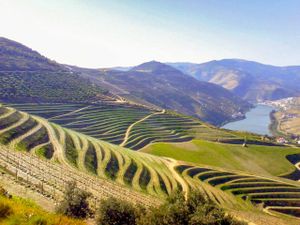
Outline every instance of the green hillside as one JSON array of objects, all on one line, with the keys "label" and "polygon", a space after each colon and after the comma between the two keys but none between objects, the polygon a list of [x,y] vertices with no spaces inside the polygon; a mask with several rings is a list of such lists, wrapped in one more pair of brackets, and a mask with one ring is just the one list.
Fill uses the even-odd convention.
[{"label": "green hillside", "polygon": [[[101,140],[107,141],[111,143],[120,145],[134,150],[138,150],[146,146],[151,143],[160,142],[184,142],[192,140],[194,138],[199,138],[207,140],[232,141],[238,141],[243,142],[245,134],[241,134],[218,129],[217,128],[191,117],[169,111],[152,109],[128,104],[102,102],[95,104],[23,104],[8,104],[15,108],[29,113],[34,115],[38,115],[62,126]],[[251,139],[259,138],[252,134]]]},{"label": "green hillside", "polygon": [[0,37],[0,100],[6,102],[88,102],[92,102],[102,100],[115,100],[115,97],[103,89],[98,86],[93,84],[88,80],[80,77],[78,73],[75,73],[65,66],[52,61],[33,50],[17,42],[4,38]]},{"label": "green hillside", "polygon": [[300,149],[298,148],[274,146],[255,145],[249,144],[246,148],[239,144],[226,144],[201,140],[195,140],[185,143],[156,143],[148,146],[141,151],[149,153],[159,156],[170,157],[179,160],[196,163],[196,164],[207,165],[234,170],[238,170],[258,174],[279,176],[291,173],[295,170],[295,166],[288,161],[286,157],[289,155],[300,154]]},{"label": "green hillside", "polygon": [[[66,181],[75,180],[79,186],[92,193],[96,199],[106,198],[111,196],[148,206],[160,204],[170,193],[177,189],[187,192],[192,189],[199,189],[215,202],[230,211],[247,212],[253,215],[259,215],[264,212],[259,210],[255,207],[257,203],[261,204],[265,212],[276,215],[289,222],[287,215],[299,217],[300,187],[299,183],[271,175],[249,173],[236,168],[232,169],[218,168],[213,166],[196,164],[181,161],[186,157],[183,152],[180,162],[170,158],[160,157],[140,152],[136,152],[71,130],[49,122],[43,118],[35,116],[7,107],[0,107],[0,139],[1,143],[0,160],[0,165],[12,172],[18,170],[18,175],[36,189],[40,189],[40,182],[44,183],[42,192],[55,199],[60,197]],[[273,174],[283,172],[279,169]],[[43,176],[47,170],[47,177]],[[233,182],[237,186],[232,186]],[[281,163],[279,159],[277,164]]]},{"label": "green hillside", "polygon": [[[15,197],[11,199],[6,198],[0,195],[0,210],[1,208],[0,224],[20,224],[18,225],[25,224],[48,224],[57,225],[61,224],[68,225],[82,225],[87,224],[81,221],[73,219],[68,218],[64,216],[52,213],[47,212],[42,209],[33,202],[21,198]],[[6,212],[6,216],[4,216],[4,212]]]}]

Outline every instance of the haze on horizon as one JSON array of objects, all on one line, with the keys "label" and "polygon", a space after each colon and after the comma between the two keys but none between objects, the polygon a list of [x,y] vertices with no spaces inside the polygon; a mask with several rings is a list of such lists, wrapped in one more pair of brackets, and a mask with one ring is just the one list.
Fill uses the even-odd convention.
[{"label": "haze on horizon", "polygon": [[251,0],[246,1],[232,0],[221,1],[215,0],[184,0],[145,1],[133,0],[117,1],[91,0],[87,1],[73,0],[48,1],[28,0],[0,0],[0,36],[20,42],[50,58],[62,63],[87,67],[104,67],[136,65],[146,61],[155,60],[166,62],[178,62],[182,61],[199,63],[215,59],[232,58],[238,58],[276,65],[300,65],[300,1],[296,0]]}]

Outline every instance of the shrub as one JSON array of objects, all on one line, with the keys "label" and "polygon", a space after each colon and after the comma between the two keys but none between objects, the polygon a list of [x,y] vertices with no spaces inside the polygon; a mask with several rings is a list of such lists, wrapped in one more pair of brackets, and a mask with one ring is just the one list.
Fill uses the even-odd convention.
[{"label": "shrub", "polygon": [[57,208],[57,212],[65,215],[68,216],[76,218],[84,218],[88,217],[91,213],[91,210],[89,206],[88,199],[90,197],[90,193],[89,193],[78,188],[75,182],[69,182],[66,187],[65,194],[64,198]]},{"label": "shrub", "polygon": [[127,202],[119,200],[115,198],[110,198],[106,200],[102,200],[98,211],[97,218],[97,224],[102,225],[135,225],[136,223],[137,217],[139,217],[140,213],[138,209],[131,204]]},{"label": "shrub", "polygon": [[141,216],[138,221],[138,225],[201,225],[244,225],[248,223],[240,222],[235,220],[231,217],[226,214],[223,209],[219,208],[216,204],[206,197],[197,191],[192,191],[189,195],[186,201],[182,192],[177,191],[168,198],[166,203],[155,209],[149,210],[145,216]]},{"label": "shrub", "polygon": [[103,225],[245,225],[246,223],[237,221],[230,216],[226,215],[225,211],[209,199],[197,191],[192,191],[189,195],[186,201],[184,195],[181,191],[177,191],[168,197],[166,203],[156,208],[151,208],[147,210],[143,208],[137,207],[129,203],[112,198],[102,201],[98,213],[97,223]]},{"label": "shrub", "polygon": [[0,219],[4,219],[11,215],[13,213],[11,207],[8,205],[4,203],[0,202]]}]

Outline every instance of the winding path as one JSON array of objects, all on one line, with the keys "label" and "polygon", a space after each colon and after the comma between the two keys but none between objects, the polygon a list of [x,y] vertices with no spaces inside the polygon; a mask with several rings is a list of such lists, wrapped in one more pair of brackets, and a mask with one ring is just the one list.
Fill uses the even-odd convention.
[{"label": "winding path", "polygon": [[178,161],[174,159],[168,158],[166,160],[166,164],[176,180],[180,183],[182,187],[182,191],[184,192],[185,196],[186,200],[187,199],[189,192],[189,188],[186,182],[179,174],[175,169],[175,168],[178,164]]},{"label": "winding path", "polygon": [[49,120],[56,119],[61,117],[68,116],[81,111],[91,107],[91,105],[81,108],[78,109],[67,113],[56,116],[49,118],[47,119]]},{"label": "winding path", "polygon": [[162,111],[150,114],[151,115],[148,115],[145,117],[133,123],[128,127],[123,141],[123,142],[119,145],[123,147],[127,142],[129,137],[130,132],[135,125],[144,121],[152,116],[160,114],[164,114],[165,113],[165,109],[162,110]]}]

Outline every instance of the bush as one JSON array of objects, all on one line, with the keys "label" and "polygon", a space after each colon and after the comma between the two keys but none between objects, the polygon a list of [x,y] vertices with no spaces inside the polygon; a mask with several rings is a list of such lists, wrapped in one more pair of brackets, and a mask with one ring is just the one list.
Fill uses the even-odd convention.
[{"label": "bush", "polygon": [[13,213],[11,207],[8,205],[4,203],[0,202],[0,219],[4,219],[11,215]]},{"label": "bush", "polygon": [[90,198],[90,193],[89,193],[78,188],[75,182],[69,182],[66,187],[65,194],[64,198],[57,208],[57,212],[74,218],[85,218],[89,216],[92,212],[89,205],[88,200],[89,196]]},{"label": "bush", "polygon": [[98,218],[97,223],[103,225],[245,225],[246,223],[237,221],[230,216],[226,215],[225,211],[209,199],[204,196],[199,192],[193,190],[189,195],[186,201],[182,192],[178,191],[169,196],[166,203],[156,208],[151,208],[147,210],[143,208],[137,207],[129,203],[112,198],[102,201],[98,213]]},{"label": "bush", "polygon": [[186,201],[182,192],[177,191],[168,198],[166,203],[155,209],[149,210],[145,216],[141,216],[137,224],[140,225],[201,225],[244,225],[248,223],[240,222],[235,220],[231,217],[226,215],[223,209],[219,208],[216,204],[209,199],[203,196],[200,192],[196,191],[192,191],[189,195]]},{"label": "bush", "polygon": [[131,204],[127,202],[119,200],[115,198],[110,198],[106,200],[102,200],[98,211],[97,218],[97,224],[102,225],[135,225],[136,223],[137,218],[140,214],[139,210]]}]

